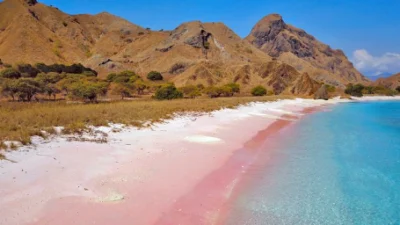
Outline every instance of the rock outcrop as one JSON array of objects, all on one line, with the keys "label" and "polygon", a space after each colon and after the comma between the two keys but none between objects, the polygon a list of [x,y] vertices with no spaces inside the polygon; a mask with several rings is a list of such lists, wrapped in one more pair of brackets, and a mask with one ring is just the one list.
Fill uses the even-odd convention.
[{"label": "rock outcrop", "polygon": [[289,64],[301,72],[308,72],[312,78],[335,86],[343,86],[347,83],[368,83],[369,81],[354,68],[352,64],[347,58],[341,50],[335,50],[328,46],[320,42],[315,38],[304,31],[293,26],[286,24],[280,15],[273,14],[265,17],[255,25],[250,34],[246,39],[255,46],[271,56]]},{"label": "rock outcrop", "polygon": [[318,99],[327,100],[329,99],[329,95],[328,90],[326,86],[327,85],[322,85],[317,91],[314,95],[314,99]]}]

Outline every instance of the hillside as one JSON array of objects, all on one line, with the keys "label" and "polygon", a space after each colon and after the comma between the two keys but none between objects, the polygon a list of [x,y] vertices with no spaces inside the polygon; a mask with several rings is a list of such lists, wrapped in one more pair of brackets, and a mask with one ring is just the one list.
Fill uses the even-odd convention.
[{"label": "hillside", "polygon": [[249,35],[246,40],[269,55],[294,67],[299,71],[309,73],[311,77],[319,81],[336,86],[342,86],[347,83],[368,83],[369,81],[354,68],[352,64],[347,58],[341,50],[335,50],[320,42],[312,36],[306,33],[305,31],[285,23],[280,15],[276,14],[272,14],[265,17],[256,24]]},{"label": "hillside", "polygon": [[53,63],[57,62],[62,63],[83,62],[94,54],[101,54],[105,56],[110,56],[119,51],[132,39],[140,32],[145,30],[144,29],[118,17],[105,13],[92,16],[88,15],[79,15],[73,16],[65,14],[55,7],[47,6],[32,0],[6,0],[0,4],[0,55],[3,62],[14,63],[18,61],[29,63],[35,63],[40,62],[49,63]]},{"label": "hillside", "polygon": [[0,58],[4,63],[15,64],[20,62],[31,63],[43,62],[47,64],[56,63],[70,64],[79,62],[98,71],[101,78],[112,72],[132,70],[144,76],[151,71],[160,71],[164,77],[179,86],[202,84],[208,86],[220,85],[232,82],[240,83],[246,93],[253,87],[260,84],[277,94],[284,93],[302,95],[310,95],[317,90],[322,82],[342,87],[349,83],[369,82],[351,64],[341,50],[333,50],[301,30],[285,24],[279,15],[269,15],[254,27],[251,35],[244,40],[222,23],[204,23],[197,21],[184,23],[171,31],[152,31],[133,24],[121,18],[105,13],[94,15],[69,15],[52,6],[47,6],[32,0],[6,0],[0,4]]},{"label": "hillside", "polygon": [[380,78],[375,81],[375,85],[382,86],[387,87],[385,88],[395,89],[400,86],[400,73],[396,74],[386,78]]}]

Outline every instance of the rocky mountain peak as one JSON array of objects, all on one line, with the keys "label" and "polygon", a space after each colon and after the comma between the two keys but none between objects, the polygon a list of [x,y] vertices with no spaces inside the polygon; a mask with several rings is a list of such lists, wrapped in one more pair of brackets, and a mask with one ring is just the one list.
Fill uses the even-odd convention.
[{"label": "rocky mountain peak", "polygon": [[271,14],[261,19],[253,28],[246,40],[259,49],[271,56],[289,64],[297,69],[301,72],[308,72],[312,78],[317,79],[318,81],[331,83],[333,85],[338,85],[337,82],[332,82],[332,80],[342,80],[338,83],[355,82],[365,83],[369,81],[359,73],[348,60],[344,53],[340,50],[334,50],[329,46],[321,42],[301,29],[285,23],[280,14]]}]

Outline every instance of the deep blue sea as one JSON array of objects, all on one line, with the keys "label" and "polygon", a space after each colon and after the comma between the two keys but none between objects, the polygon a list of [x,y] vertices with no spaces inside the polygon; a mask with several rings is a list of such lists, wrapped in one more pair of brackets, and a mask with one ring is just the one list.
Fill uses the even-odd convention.
[{"label": "deep blue sea", "polygon": [[275,136],[279,143],[263,151],[260,157],[269,157],[264,164],[253,166],[246,177],[246,186],[233,203],[227,224],[232,225],[286,224],[307,225],[338,225],[342,224],[379,225],[400,224],[400,101],[394,102],[378,102],[345,103],[329,107],[327,111],[310,114],[295,124]]}]

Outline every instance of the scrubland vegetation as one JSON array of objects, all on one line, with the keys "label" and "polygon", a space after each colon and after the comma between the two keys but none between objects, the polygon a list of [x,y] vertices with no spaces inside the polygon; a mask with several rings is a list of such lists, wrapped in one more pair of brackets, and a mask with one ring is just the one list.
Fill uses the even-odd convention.
[{"label": "scrubland vegetation", "polygon": [[[206,87],[202,85],[190,85],[178,88],[174,84],[164,81],[161,73],[154,71],[146,75],[147,81],[133,71],[126,71],[110,74],[104,79],[98,79],[96,71],[78,64],[68,66],[59,64],[47,65],[39,63],[34,65],[26,64],[19,64],[14,66],[8,65],[0,73],[0,85],[2,97],[0,104],[0,149],[15,148],[15,145],[6,146],[4,141],[17,141],[24,145],[31,143],[31,137],[36,135],[44,138],[55,133],[54,127],[61,126],[65,128],[63,133],[79,133],[86,130],[88,126],[108,125],[110,123],[119,123],[136,126],[141,126],[148,121],[153,122],[172,117],[173,113],[192,111],[207,112],[225,107],[233,107],[253,101],[266,101],[277,100],[276,96],[262,97],[232,97],[241,91],[240,85],[233,83],[217,86]],[[118,96],[122,100],[129,98],[133,101],[109,101],[109,96]],[[174,100],[172,101],[155,101],[157,100]],[[288,98],[283,95],[279,98]]]},{"label": "scrubland vegetation", "polygon": [[352,83],[348,84],[345,90],[345,93],[352,96],[361,97],[366,94],[369,95],[374,94],[390,96],[393,96],[400,93],[400,87],[398,87],[394,90],[381,86],[365,86],[361,84],[350,84]]}]

